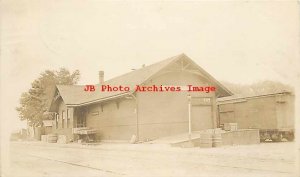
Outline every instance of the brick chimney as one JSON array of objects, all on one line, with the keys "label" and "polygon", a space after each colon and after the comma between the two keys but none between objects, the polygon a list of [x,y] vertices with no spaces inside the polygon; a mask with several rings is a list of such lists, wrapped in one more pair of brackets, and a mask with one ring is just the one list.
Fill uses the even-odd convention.
[{"label": "brick chimney", "polygon": [[103,84],[104,82],[104,71],[99,71],[99,84]]}]

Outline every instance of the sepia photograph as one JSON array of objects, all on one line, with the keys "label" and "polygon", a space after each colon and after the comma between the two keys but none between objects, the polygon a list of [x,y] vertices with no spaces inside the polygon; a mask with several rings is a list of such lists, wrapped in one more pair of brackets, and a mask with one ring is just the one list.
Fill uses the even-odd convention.
[{"label": "sepia photograph", "polygon": [[300,171],[300,50],[300,22],[299,1],[222,0],[210,1],[199,0],[139,1],[65,0],[1,0],[0,50],[1,152],[0,177],[300,177]]}]

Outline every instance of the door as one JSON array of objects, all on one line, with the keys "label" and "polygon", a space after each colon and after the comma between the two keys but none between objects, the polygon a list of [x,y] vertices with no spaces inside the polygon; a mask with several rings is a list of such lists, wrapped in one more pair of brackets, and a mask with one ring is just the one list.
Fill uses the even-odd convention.
[{"label": "door", "polygon": [[193,105],[191,108],[191,122],[192,126],[191,127],[192,131],[196,131],[209,129],[213,128],[213,123],[212,110],[212,106],[210,105]]},{"label": "door", "polygon": [[76,120],[77,126],[75,127],[86,127],[86,110],[84,109],[79,109],[77,112],[76,110],[77,114],[77,122]]}]

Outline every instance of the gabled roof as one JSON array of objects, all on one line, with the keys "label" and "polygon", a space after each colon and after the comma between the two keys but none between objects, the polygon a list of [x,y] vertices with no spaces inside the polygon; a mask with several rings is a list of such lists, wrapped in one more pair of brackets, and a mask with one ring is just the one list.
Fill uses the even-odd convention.
[{"label": "gabled roof", "polygon": [[[119,86],[117,85],[128,86],[134,88],[135,85],[141,85],[152,77],[157,73],[172,63],[184,58],[186,60],[191,63],[195,65],[199,71],[207,77],[212,83],[216,85],[220,97],[233,95],[233,94],[220,83],[204,70],[184,54],[181,54],[176,56],[166,59],[162,61],[125,74],[106,81],[102,84],[104,85]],[[57,89],[66,105],[72,105],[76,106],[89,104],[109,99],[128,94],[131,94],[128,92],[120,92],[122,91],[114,92],[105,92],[97,91],[91,92],[84,92],[84,85],[57,85]],[[101,85],[97,84],[96,87],[98,87]]]}]

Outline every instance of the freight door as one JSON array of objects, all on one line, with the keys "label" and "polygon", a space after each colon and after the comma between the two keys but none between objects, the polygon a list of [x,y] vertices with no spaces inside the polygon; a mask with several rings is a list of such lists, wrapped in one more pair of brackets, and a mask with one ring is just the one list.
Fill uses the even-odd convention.
[{"label": "freight door", "polygon": [[193,105],[191,108],[191,121],[192,127],[191,125],[192,131],[197,131],[202,130],[209,129],[213,128],[213,123],[212,110],[212,106],[210,105]]}]

